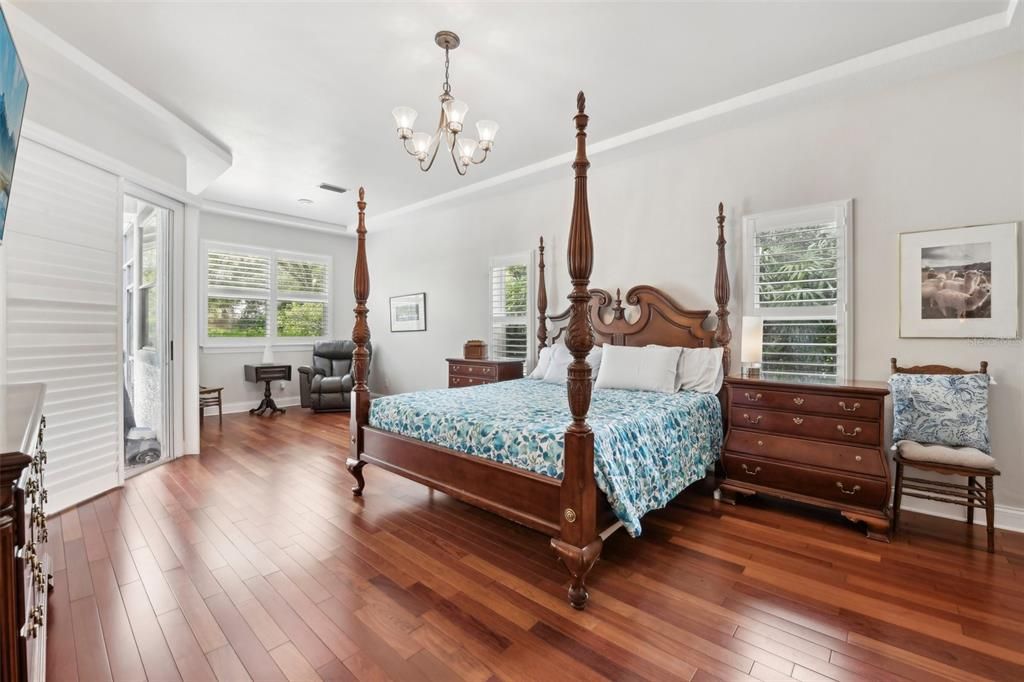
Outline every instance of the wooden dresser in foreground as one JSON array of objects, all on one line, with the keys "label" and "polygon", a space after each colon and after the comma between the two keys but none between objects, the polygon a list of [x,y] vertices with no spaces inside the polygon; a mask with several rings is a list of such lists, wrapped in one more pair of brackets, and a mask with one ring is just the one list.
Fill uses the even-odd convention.
[{"label": "wooden dresser in foreground", "polygon": [[46,461],[43,439],[45,420],[42,413],[46,387],[42,384],[0,385],[0,540],[0,673],[1,682],[45,681],[45,653],[47,598],[52,579],[49,556],[46,551],[47,533],[44,506],[47,496],[43,472]]},{"label": "wooden dresser in foreground", "polygon": [[723,501],[735,503],[736,495],[766,494],[838,510],[848,519],[866,523],[868,538],[889,541],[891,523],[890,500],[891,480],[888,456],[884,449],[886,384],[878,382],[816,383],[789,383],[756,378],[752,379],[729,377],[726,381],[727,393],[728,427],[723,458],[727,478],[720,486]]},{"label": "wooden dresser in foreground", "polygon": [[475,360],[456,358],[448,358],[448,379],[449,388],[462,387],[499,382],[523,377],[523,360]]}]

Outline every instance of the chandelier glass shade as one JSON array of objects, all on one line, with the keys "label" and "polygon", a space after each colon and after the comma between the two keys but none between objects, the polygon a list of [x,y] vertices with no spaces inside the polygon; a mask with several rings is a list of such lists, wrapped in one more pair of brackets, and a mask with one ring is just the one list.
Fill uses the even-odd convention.
[{"label": "chandelier glass shade", "polygon": [[499,129],[498,123],[492,120],[481,120],[476,123],[477,139],[462,136],[469,108],[468,104],[452,96],[449,78],[450,51],[458,47],[461,41],[455,33],[448,31],[440,31],[435,36],[435,43],[445,51],[445,79],[440,97],[441,109],[437,127],[433,134],[414,131],[414,124],[419,114],[411,107],[399,106],[392,111],[399,136],[407,153],[416,158],[422,171],[430,171],[442,145],[451,157],[457,172],[461,175],[466,175],[469,166],[483,163],[493,147],[495,137]]}]

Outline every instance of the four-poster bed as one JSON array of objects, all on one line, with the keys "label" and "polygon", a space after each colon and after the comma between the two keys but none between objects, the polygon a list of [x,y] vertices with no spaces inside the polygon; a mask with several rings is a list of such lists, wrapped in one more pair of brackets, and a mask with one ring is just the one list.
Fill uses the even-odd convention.
[{"label": "four-poster bed", "polygon": [[[532,382],[528,379],[450,391],[407,394],[421,399],[411,407],[391,397],[374,400],[374,418],[366,382],[369,280],[365,244],[365,196],[360,188],[357,251],[354,282],[355,308],[352,408],[351,413],[351,451],[347,466],[357,482],[352,493],[361,495],[364,487],[363,466],[370,463],[552,536],[551,546],[570,573],[569,602],[581,610],[588,598],[584,580],[600,554],[603,541],[623,524],[622,500],[609,490],[608,455],[602,448],[595,473],[595,427],[602,443],[607,443],[612,425],[606,398],[614,392],[642,401],[641,392],[601,391],[593,397],[593,377],[586,357],[596,343],[630,346],[723,347],[723,371],[728,372],[731,333],[728,321],[729,283],[726,269],[723,206],[719,204],[715,293],[718,323],[714,331],[704,329],[712,311],[685,309],[656,287],[641,285],[628,290],[624,303],[637,309],[637,319],[628,321],[622,300],[601,289],[589,289],[594,250],[588,209],[585,100],[582,91],[577,98],[574,202],[566,257],[572,286],[567,311],[548,317],[541,240],[538,289],[538,338],[540,347],[550,342],[563,341],[571,355],[566,389],[572,421],[552,447],[557,452],[561,478],[452,448],[407,434],[426,433],[427,428],[406,422],[406,436],[397,428],[381,428],[389,419],[401,424],[401,408],[408,407],[407,414],[430,421],[420,409],[425,401],[454,396],[479,401],[481,414],[485,414],[484,403],[493,411],[497,391],[523,390]],[[690,411],[699,416],[705,431],[695,427],[689,441],[714,453],[688,461],[690,475],[683,483],[693,483],[718,456],[723,411],[715,398],[699,395],[670,406],[678,423]],[[619,479],[645,475],[634,461],[614,471]],[[714,425],[710,425],[708,402],[714,405]],[[595,405],[594,424],[587,423],[593,400]],[[562,413],[559,423],[564,425],[569,416]],[[627,527],[635,535],[638,531],[635,523]],[[668,501],[656,498],[657,507]],[[433,439],[448,444],[451,439]]]}]

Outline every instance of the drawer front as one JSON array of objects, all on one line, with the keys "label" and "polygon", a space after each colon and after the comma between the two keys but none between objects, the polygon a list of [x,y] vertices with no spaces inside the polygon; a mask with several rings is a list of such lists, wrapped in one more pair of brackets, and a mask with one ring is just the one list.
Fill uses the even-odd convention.
[{"label": "drawer front", "polygon": [[497,376],[496,367],[489,365],[477,365],[452,363],[450,366],[450,374],[466,377],[470,377],[490,379],[495,379]]},{"label": "drawer front", "polygon": [[285,380],[290,379],[290,371],[286,369],[274,369],[270,370],[261,370],[257,373],[258,381],[276,380],[283,379]]},{"label": "drawer front", "polygon": [[871,422],[820,416],[804,413],[775,411],[743,406],[730,409],[730,423],[740,428],[772,433],[787,434],[834,441],[840,443],[875,446],[880,444],[880,426],[877,421]]},{"label": "drawer front", "polygon": [[885,480],[868,478],[842,473],[804,468],[761,459],[750,458],[726,452],[724,459],[727,475],[730,479],[829,500],[849,505],[875,508],[884,506],[888,499],[888,487]]},{"label": "drawer front", "polygon": [[449,388],[463,387],[494,383],[491,379],[450,375],[449,378]]},{"label": "drawer front", "polygon": [[727,433],[726,450],[767,458],[867,475],[884,477],[886,472],[879,448],[859,447],[812,441],[733,428]]},{"label": "drawer front", "polygon": [[731,386],[730,391],[731,405],[786,410],[798,409],[802,412],[808,412],[864,419],[876,419],[880,416],[882,408],[880,400],[876,398],[852,397],[840,394],[823,394],[783,391],[744,386]]}]

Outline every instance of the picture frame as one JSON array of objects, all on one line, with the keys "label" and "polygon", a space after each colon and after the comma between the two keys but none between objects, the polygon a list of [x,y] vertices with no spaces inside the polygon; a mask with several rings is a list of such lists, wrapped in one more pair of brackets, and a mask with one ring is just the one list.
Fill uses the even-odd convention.
[{"label": "picture frame", "polygon": [[907,232],[900,233],[900,338],[1017,338],[1019,334],[1019,222],[1002,223]]},{"label": "picture frame", "polygon": [[409,332],[426,331],[426,296],[425,292],[389,297],[390,332]]}]

